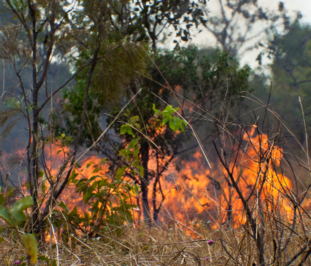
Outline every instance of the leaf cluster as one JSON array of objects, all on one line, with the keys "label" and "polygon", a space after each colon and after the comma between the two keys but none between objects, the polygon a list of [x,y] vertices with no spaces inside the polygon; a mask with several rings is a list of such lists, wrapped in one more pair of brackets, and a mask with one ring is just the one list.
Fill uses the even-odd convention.
[{"label": "leaf cluster", "polygon": [[[177,116],[173,116],[173,114],[178,112],[179,108],[178,107],[174,108],[170,105],[166,106],[164,110],[161,112],[160,110],[156,109],[154,104],[153,103],[153,108],[155,116],[162,116],[163,118],[163,120],[160,125],[163,127],[164,125],[168,123],[169,127],[175,132],[179,131],[182,132],[184,131],[185,126],[187,126],[187,122],[179,117]],[[162,121],[160,120],[159,120],[157,121]],[[159,126],[158,127],[160,130]]]},{"label": "leaf cluster", "polygon": [[21,243],[25,249],[25,251],[28,261],[28,265],[35,265],[37,261],[38,253],[38,245],[36,237],[32,234],[26,234],[20,235],[17,226],[26,221],[28,216],[23,212],[34,205],[33,197],[29,196],[25,197],[16,201],[12,207],[8,207],[6,203],[7,200],[3,194],[0,194],[0,217],[9,225],[14,229],[15,229],[20,238]]},{"label": "leaf cluster", "polygon": [[[60,205],[62,215],[65,215],[66,222],[58,215],[61,211],[55,210],[54,215],[56,218],[55,223],[58,228],[63,231],[62,237],[65,243],[68,243],[71,233],[75,234],[79,231],[88,237],[93,237],[104,232],[109,227],[116,227],[132,221],[133,217],[131,211],[136,205],[131,203],[131,195],[138,192],[136,186],[124,180],[124,176],[129,169],[125,166],[115,169],[114,174],[102,174],[102,166],[109,164],[105,158],[98,164],[94,164],[94,162],[89,162],[86,167],[93,168],[93,175],[88,177],[82,177],[74,170],[69,182],[74,185],[76,193],[81,194],[85,205],[88,209],[83,213],[76,206],[70,211],[68,206],[63,201]],[[128,153],[124,156],[128,157],[133,153]],[[129,150],[136,144],[131,144]]]}]

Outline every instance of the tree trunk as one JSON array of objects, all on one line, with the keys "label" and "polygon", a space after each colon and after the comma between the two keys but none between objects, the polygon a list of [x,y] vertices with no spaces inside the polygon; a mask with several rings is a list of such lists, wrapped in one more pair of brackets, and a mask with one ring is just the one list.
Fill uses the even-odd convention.
[{"label": "tree trunk", "polygon": [[[39,162],[38,155],[39,157],[38,150],[38,130],[39,132],[38,118],[37,109],[34,103],[33,116],[33,129],[32,150],[32,155],[31,157],[32,161],[32,165],[33,171],[32,180],[33,188],[32,195],[34,202],[32,216],[32,222],[33,220],[32,226],[38,222],[39,215],[38,200],[38,184],[39,166]],[[33,227],[32,230],[33,232]]]},{"label": "tree trunk", "polygon": [[[37,67],[37,43],[36,22],[36,18],[33,12],[32,13],[32,36],[33,40],[32,41],[32,50],[33,54],[32,59],[33,83],[33,116],[32,149],[32,155],[30,158],[32,161],[32,181],[33,189],[31,192],[34,202],[32,214],[32,231],[34,230],[33,226],[36,224],[39,217],[38,198],[38,185],[39,163],[38,153],[39,133],[39,124],[38,99],[39,89],[37,82],[37,74],[38,76]],[[29,11],[33,11],[32,6]]]}]

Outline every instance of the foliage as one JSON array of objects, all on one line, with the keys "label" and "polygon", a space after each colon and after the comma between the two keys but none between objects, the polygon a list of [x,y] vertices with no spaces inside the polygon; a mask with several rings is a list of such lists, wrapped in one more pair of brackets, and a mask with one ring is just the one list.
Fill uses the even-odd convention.
[{"label": "foliage", "polygon": [[[13,24],[1,24],[0,58],[5,60],[5,64],[9,64],[17,80],[18,93],[5,91],[3,97],[7,104],[1,112],[3,131],[3,139],[13,127],[22,124],[12,116],[18,113],[23,119],[27,145],[25,160],[27,175],[27,186],[34,201],[31,223],[36,223],[29,227],[37,233],[41,232],[42,227],[50,210],[67,185],[71,172],[75,167],[75,159],[79,143],[83,142],[83,130],[89,126],[88,108],[89,94],[93,94],[101,104],[103,97],[115,91],[118,95],[117,87],[125,86],[131,82],[135,72],[141,72],[144,65],[143,50],[142,46],[132,42],[128,35],[119,32],[119,22],[115,19],[118,15],[119,1],[108,2],[98,1],[78,1],[74,2],[62,1],[34,1],[17,1],[6,0],[4,6],[6,10],[15,20]],[[57,94],[70,85],[76,79],[80,99],[78,111],[79,119],[75,121],[75,129],[69,127],[69,131],[60,131],[60,126],[54,122],[62,119],[59,110],[62,106],[50,102],[58,98]],[[68,150],[64,155],[64,160],[57,173],[51,173],[46,160],[47,144],[55,143],[64,133]],[[70,67],[71,74],[57,87],[51,86],[50,76],[53,71],[51,61],[62,61]],[[42,194],[39,187],[43,172],[46,179],[52,189],[46,190]],[[64,170],[69,165],[69,170],[64,176]],[[48,110],[48,106],[55,109],[53,113]],[[38,207],[44,202],[44,208]],[[27,75],[29,69],[32,75]],[[96,117],[90,117],[97,122]],[[70,72],[67,67],[65,73]]]},{"label": "foliage", "polygon": [[[135,175],[138,173],[142,176],[144,175],[144,168],[140,165],[139,150],[139,144],[140,138],[136,138],[129,142],[126,148],[120,150],[120,155],[125,157],[127,160],[127,161],[131,166],[135,170],[131,169],[130,174],[131,172],[134,176]],[[123,166],[121,169],[123,170],[117,170],[117,173],[121,171],[122,175],[124,174],[124,170],[127,169]],[[135,137],[133,134],[131,135]]]},{"label": "foliage", "polygon": [[5,202],[5,198],[4,198],[3,194],[0,194],[0,200],[1,198],[0,206],[1,204],[0,213],[0,217],[6,221],[10,226],[18,225],[23,222],[27,219],[27,217],[24,212],[24,210],[28,209],[29,207],[33,206],[33,199],[30,197],[25,197],[15,202],[12,208],[8,209],[4,206]]},{"label": "foliage", "polygon": [[[117,41],[110,39],[108,44],[103,46],[99,53],[103,60],[94,68],[95,74],[90,89],[89,96],[87,100],[87,118],[86,126],[83,130],[82,137],[79,144],[90,146],[94,140],[101,132],[101,127],[98,126],[101,121],[100,113],[102,112],[104,106],[110,107],[120,100],[126,88],[131,82],[135,82],[137,78],[137,73],[144,72],[145,60],[146,53],[141,45],[132,44],[124,40]],[[63,97],[65,100],[64,108],[62,111],[66,125],[65,127],[60,127],[59,121],[55,120],[54,126],[56,135],[63,133],[69,136],[74,136],[79,130],[79,122],[81,119],[83,111],[80,106],[83,105],[84,88],[88,80],[87,69],[79,74],[76,79],[77,81],[76,87],[63,91]],[[84,64],[91,56],[89,51],[82,51],[80,59],[77,63],[77,67]],[[87,134],[92,130],[93,138]],[[68,116],[71,112],[75,116]]]},{"label": "foliage", "polygon": [[[206,0],[194,1],[185,0],[179,1],[175,1],[171,0],[167,1],[148,1],[134,0],[135,7],[132,11],[132,19],[130,19],[130,25],[129,30],[130,32],[137,31],[138,35],[137,40],[143,40],[148,36],[152,42],[152,46],[155,51],[156,43],[159,38],[161,33],[164,35],[164,40],[166,37],[166,33],[163,33],[165,28],[176,31],[176,39],[173,41],[178,44],[178,38],[185,42],[191,39],[191,32],[190,30],[194,25],[197,29],[200,24],[206,27],[207,21],[204,11],[204,7],[206,4]],[[172,30],[169,35],[170,36],[172,34]]]},{"label": "foliage", "polygon": [[307,129],[308,131],[311,125],[310,108],[309,104],[310,100],[310,86],[311,82],[309,78],[309,74],[311,69],[311,51],[310,26],[301,24],[299,20],[295,20],[292,24],[288,25],[285,33],[283,34],[276,32],[270,37],[268,42],[265,46],[265,51],[261,56],[265,55],[272,60],[269,68],[272,77],[266,76],[258,77],[257,81],[261,80],[261,83],[254,84],[254,89],[258,92],[260,97],[268,92],[270,86],[265,86],[266,82],[271,78],[272,84],[271,102],[275,111],[279,113],[285,122],[301,142],[305,142],[305,136],[304,121],[300,103],[298,97],[301,97]]},{"label": "foliage", "polygon": [[37,261],[38,253],[38,245],[36,237],[32,234],[25,234],[21,235],[17,227],[19,225],[27,220],[27,215],[23,212],[28,209],[34,205],[33,198],[29,196],[23,198],[16,201],[12,207],[7,207],[7,201],[6,197],[2,194],[0,194],[0,217],[9,225],[15,230],[19,237],[21,243],[25,249],[25,251],[28,261],[29,265],[35,265]]},{"label": "foliage", "polygon": [[[304,26],[294,22],[284,36],[277,36],[276,34],[271,42],[271,50],[273,50],[273,63],[271,66],[272,76],[274,85],[273,92],[273,99],[283,117],[286,117],[287,123],[290,123],[291,128],[296,129],[295,132],[300,138],[299,132],[304,132],[303,119],[301,112],[301,108],[298,100],[298,96],[301,97],[307,124],[309,130],[311,126],[310,105],[310,86],[311,82],[309,78],[309,74],[311,69],[311,40],[310,36],[311,30],[309,26]],[[297,119],[298,116],[302,119]]]},{"label": "foliage", "polygon": [[[172,114],[177,113],[179,109],[177,106],[177,108],[173,108],[173,107],[169,105],[161,112],[155,108],[155,105],[153,105],[153,109],[155,113],[155,116],[160,116],[160,114],[163,118],[163,120],[161,124],[159,124],[163,127],[166,123],[168,123],[170,128],[175,132],[179,131],[182,132],[184,131],[185,126],[187,126],[187,122],[179,117],[173,117]],[[160,131],[162,129],[158,126],[156,126]]]},{"label": "foliage", "polygon": [[[232,107],[243,100],[239,97],[241,92],[249,90],[248,85],[248,79],[251,72],[250,68],[247,66],[240,68],[238,62],[227,53],[212,49],[204,50],[199,50],[194,45],[189,47],[173,51],[160,51],[152,56],[156,66],[150,61],[147,71],[150,77],[142,79],[141,83],[141,87],[145,89],[136,100],[136,105],[131,105],[128,110],[121,117],[121,121],[129,121],[129,114],[137,119],[140,118],[139,123],[136,120],[136,124],[141,131],[148,130],[148,136],[152,139],[156,138],[157,132],[152,129],[152,124],[150,120],[153,120],[154,113],[150,107],[154,105],[156,109],[164,105],[163,101],[177,104],[176,99],[173,95],[172,90],[178,94],[178,99],[183,97],[192,101],[196,104],[202,104],[203,99],[207,109],[211,112],[215,112],[225,102],[230,103]],[[189,115],[189,109],[184,106],[180,106],[179,111],[188,118],[192,118]],[[173,136],[166,135],[165,138],[169,141]],[[120,126],[116,123],[116,131],[119,131]],[[154,95],[158,95],[161,99],[155,97]],[[112,115],[117,115],[116,110]],[[112,120],[109,117],[108,122]],[[156,142],[162,145],[163,143]],[[165,134],[169,133],[168,130]]]},{"label": "foliage", "polygon": [[[238,62],[227,53],[211,49],[199,51],[194,45],[187,48],[183,48],[172,51],[160,51],[152,55],[155,65],[150,60],[145,70],[146,75],[137,78],[136,82],[132,82],[124,87],[122,96],[128,100],[138,92],[138,87],[142,88],[141,92],[135,99],[135,104],[129,105],[125,111],[119,115],[121,104],[116,102],[115,108],[109,108],[109,102],[98,103],[98,94],[91,93],[88,108],[88,117],[93,117],[97,120],[90,118],[91,124],[84,129],[83,143],[89,145],[101,135],[102,110],[111,110],[111,116],[107,120],[108,124],[119,114],[118,122],[113,125],[115,132],[120,132],[120,138],[126,141],[121,143],[115,139],[107,136],[105,140],[97,144],[93,149],[106,155],[113,161],[119,161],[119,157],[114,155],[114,149],[124,150],[135,137],[134,130],[143,137],[139,139],[140,148],[139,155],[141,165],[144,169],[144,175],[130,177],[141,187],[142,191],[147,189],[149,182],[160,175],[147,170],[148,161],[155,157],[159,160],[165,160],[170,156],[174,157],[191,138],[193,133],[189,130],[185,130],[186,120],[194,122],[196,127],[200,126],[199,112],[191,112],[185,102],[177,108],[172,109],[170,105],[177,105],[176,98],[188,99],[202,108],[216,115],[221,111],[221,107],[227,104],[228,108],[235,106],[242,107],[242,99],[240,93],[248,90],[248,78],[251,72],[248,66],[240,68]],[[66,109],[70,115],[72,125],[77,127],[78,115],[82,99],[75,89],[67,93]],[[177,111],[185,118],[182,119],[176,115]],[[162,173],[165,168],[159,167],[158,172]],[[74,130],[68,130],[68,134],[73,134]],[[165,108],[163,101],[169,104]],[[214,127],[209,127],[209,133]],[[162,149],[157,151],[156,146]],[[163,111],[159,112],[163,107]]]},{"label": "foliage", "polygon": [[[48,215],[52,209],[58,205],[58,199],[69,184],[74,184],[77,193],[83,195],[84,203],[90,206],[90,212],[78,217],[77,210],[70,210],[64,205],[52,213],[60,230],[69,226],[58,217],[65,215],[70,224],[86,234],[93,235],[110,223],[120,225],[132,220],[130,194],[139,191],[135,185],[140,186],[143,201],[147,202],[149,182],[155,178],[153,194],[160,190],[160,178],[166,166],[159,166],[156,172],[148,170],[148,162],[156,157],[156,162],[174,158],[191,139],[192,133],[186,126],[189,120],[196,128],[200,126],[200,111],[191,112],[184,102],[178,103],[181,96],[217,116],[221,106],[232,107],[241,102],[240,93],[248,89],[246,81],[250,72],[247,66],[240,68],[239,64],[226,53],[214,50],[200,51],[193,45],[183,49],[177,45],[173,52],[155,49],[164,28],[172,27],[176,32],[175,43],[180,37],[183,42],[191,38],[190,30],[194,27],[208,26],[202,7],[207,2],[173,1],[136,1],[132,3],[125,1],[113,1],[41,2],[17,1],[5,0],[5,7],[15,19],[14,26],[1,28],[0,56],[11,64],[19,83],[18,92],[9,99],[0,124],[10,129],[18,122],[8,125],[14,115],[19,112],[25,120],[26,126],[27,147],[23,162],[27,175],[27,185],[34,203],[30,231],[44,233]],[[100,166],[94,168],[93,175],[81,178],[76,175],[80,168],[76,160],[79,147],[93,145],[94,149],[111,160],[109,176],[99,174]],[[126,112],[121,114],[113,127],[116,137],[105,137],[96,142],[102,131],[103,111],[108,111],[116,117],[122,105],[138,93],[138,87],[143,91],[135,97],[135,105],[129,105]],[[55,87],[50,87],[54,79],[51,61],[56,59],[65,63],[61,66],[69,77]],[[46,155],[53,145],[61,145],[59,151],[64,157],[56,172],[52,171]],[[60,104],[48,103],[57,97],[60,92],[65,100]],[[150,56],[155,64],[149,60],[150,48],[145,40],[152,41],[153,52]],[[124,175],[135,184],[124,181]],[[154,206],[155,214],[162,206]],[[3,138],[9,130],[4,130]],[[113,121],[109,117],[106,122]],[[147,206],[145,212],[150,213]]]},{"label": "foliage", "polygon": [[[92,161],[88,162],[86,168],[93,168],[93,176],[81,176],[74,170],[71,176],[69,182],[74,185],[76,194],[82,195],[85,208],[84,214],[75,206],[72,210],[63,202],[59,205],[61,209],[54,211],[55,218],[55,224],[59,230],[63,230],[62,238],[67,244],[71,234],[77,234],[82,233],[88,237],[94,237],[102,234],[109,228],[114,227],[117,233],[119,232],[118,226],[122,226],[125,223],[129,223],[133,222],[132,209],[137,206],[131,202],[131,197],[137,193],[137,187],[133,184],[125,180],[124,176],[129,173],[137,174],[133,168],[140,168],[137,156],[137,141],[131,143],[126,150],[119,152],[129,159],[130,167],[123,166],[105,173],[104,168],[109,167],[109,163],[104,158],[98,165]],[[131,158],[135,161],[131,164]],[[79,172],[83,169],[78,169]]]}]

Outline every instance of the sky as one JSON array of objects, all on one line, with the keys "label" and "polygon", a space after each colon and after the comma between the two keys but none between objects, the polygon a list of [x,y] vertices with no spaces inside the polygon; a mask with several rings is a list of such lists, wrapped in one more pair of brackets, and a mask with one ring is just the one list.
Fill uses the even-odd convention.
[{"label": "sky", "polygon": [[[284,3],[286,9],[290,10],[291,11],[299,11],[302,13],[303,17],[303,22],[310,23],[311,23],[311,0],[285,0],[281,1]],[[280,1],[281,0],[258,0],[258,4],[270,9],[275,9],[276,11],[277,6]],[[211,0],[209,1],[213,1],[215,0]]]}]

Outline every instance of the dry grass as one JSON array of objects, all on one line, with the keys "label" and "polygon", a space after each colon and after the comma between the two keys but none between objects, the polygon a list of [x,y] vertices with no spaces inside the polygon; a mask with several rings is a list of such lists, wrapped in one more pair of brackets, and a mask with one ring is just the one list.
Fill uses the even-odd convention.
[{"label": "dry grass", "polygon": [[[59,256],[57,256],[55,239],[51,248],[49,242],[40,244],[40,256],[51,257],[60,263],[56,265],[142,265],[257,265],[258,257],[255,241],[245,229],[247,225],[242,225],[237,229],[225,224],[222,228],[216,229],[201,224],[196,234],[192,233],[189,229],[179,224],[170,224],[170,228],[166,225],[150,227],[130,225],[122,227],[123,232],[118,236],[112,233],[108,233],[96,239],[77,238],[72,236],[68,244],[64,245],[59,236],[57,241]],[[276,234],[278,230],[276,221],[266,219],[262,227],[265,231],[265,258],[267,265],[311,265],[310,257],[304,264],[299,264],[300,259],[304,256],[304,252],[291,264],[287,262],[305,245],[305,239],[311,238],[311,224],[298,225],[293,235],[290,229],[284,230],[282,238],[278,240],[283,245],[290,239],[289,244],[282,256],[277,259],[275,264],[271,264],[278,252],[275,248]],[[0,245],[1,258],[0,265],[14,265],[14,261],[21,258],[24,252],[23,248],[14,237],[2,232],[3,240]],[[37,265],[48,265],[47,262],[39,261]],[[214,240],[215,244],[209,245],[208,240]]]}]

